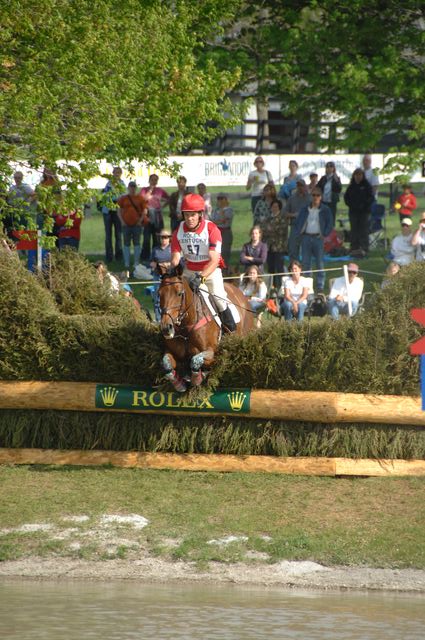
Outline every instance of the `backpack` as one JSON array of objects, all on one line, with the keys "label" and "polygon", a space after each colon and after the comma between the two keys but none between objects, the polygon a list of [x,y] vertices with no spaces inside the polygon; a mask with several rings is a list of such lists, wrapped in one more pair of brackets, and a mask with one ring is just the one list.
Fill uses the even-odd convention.
[{"label": "backpack", "polygon": [[130,200],[132,207],[123,209],[121,214],[124,222],[127,226],[135,226],[141,219],[142,213],[137,204],[133,200],[130,195],[127,195],[127,198]]},{"label": "backpack", "polygon": [[326,299],[323,294],[317,294],[312,301],[309,306],[309,315],[316,317],[324,317],[327,313],[327,308]]}]

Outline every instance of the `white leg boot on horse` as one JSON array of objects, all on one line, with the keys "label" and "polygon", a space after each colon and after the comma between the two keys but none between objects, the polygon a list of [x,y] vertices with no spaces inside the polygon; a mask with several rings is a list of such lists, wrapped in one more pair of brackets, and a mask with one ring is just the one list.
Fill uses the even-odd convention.
[{"label": "white leg boot on horse", "polygon": [[162,361],[163,367],[165,371],[165,378],[170,381],[174,388],[177,392],[182,393],[186,391],[187,387],[186,383],[183,378],[178,375],[175,368],[176,364],[174,360],[174,367],[171,360],[173,360],[170,354],[165,354]]},{"label": "white leg boot on horse", "polygon": [[203,370],[202,372],[202,367],[206,365],[210,366],[212,362],[214,355],[212,351],[208,350],[195,355],[191,359],[191,384],[194,386],[200,386],[205,379],[207,375]]}]

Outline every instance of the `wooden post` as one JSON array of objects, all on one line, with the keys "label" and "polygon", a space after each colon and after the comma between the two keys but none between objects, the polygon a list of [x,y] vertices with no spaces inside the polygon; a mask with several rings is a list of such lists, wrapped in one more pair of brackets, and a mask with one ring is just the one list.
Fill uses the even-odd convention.
[{"label": "wooden post", "polygon": [[[210,411],[204,412],[191,408],[183,412],[156,405],[142,409],[118,409],[95,406],[96,383],[64,382],[38,382],[0,381],[0,409],[34,409],[80,411],[118,411],[123,412],[180,415],[189,415],[203,417],[210,415],[228,415],[269,420],[306,421],[325,423],[381,423],[393,425],[425,426],[425,413],[422,409],[420,397],[357,394],[333,392],[260,390],[252,390],[249,413]],[[123,385],[111,385],[118,390]]]}]

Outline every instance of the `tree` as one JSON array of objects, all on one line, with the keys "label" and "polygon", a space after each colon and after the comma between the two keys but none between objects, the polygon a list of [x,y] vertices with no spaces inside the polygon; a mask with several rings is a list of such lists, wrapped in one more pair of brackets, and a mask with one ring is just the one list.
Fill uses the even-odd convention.
[{"label": "tree", "polygon": [[11,162],[22,161],[39,170],[44,165],[54,167],[63,160],[59,172],[62,186],[67,186],[63,201],[64,209],[77,205],[85,197],[80,189],[98,170],[97,160],[104,158],[114,163],[135,160],[165,167],[168,154],[179,152],[186,146],[200,145],[234,120],[236,111],[225,96],[236,81],[237,74],[218,69],[211,60],[200,61],[200,53],[208,35],[220,33],[219,20],[230,15],[234,2],[227,2],[225,10],[219,0],[176,1],[133,0],[0,0],[2,26],[0,31],[0,178],[4,181],[11,175]]},{"label": "tree", "polygon": [[[241,3],[236,23],[226,25],[226,35],[218,45],[213,47],[213,55],[223,68],[232,69],[234,65],[242,65],[239,88],[255,87],[252,95],[263,101],[272,96],[281,100],[284,115],[309,123],[320,142],[320,123],[330,116],[341,135],[330,142],[329,150],[346,149],[361,151],[374,148],[383,136],[390,133],[400,140],[399,151],[409,150],[407,169],[416,165],[425,145],[425,84],[422,79],[425,59],[425,7],[419,0],[406,0],[402,3],[392,0],[270,0],[263,2],[246,0]],[[239,41],[233,37],[236,31],[239,35]]]}]

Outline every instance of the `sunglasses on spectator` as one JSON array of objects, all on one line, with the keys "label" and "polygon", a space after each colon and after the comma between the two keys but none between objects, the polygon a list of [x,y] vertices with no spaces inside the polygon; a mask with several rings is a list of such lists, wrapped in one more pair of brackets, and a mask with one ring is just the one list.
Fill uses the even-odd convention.
[{"label": "sunglasses on spectator", "polygon": [[348,270],[348,273],[351,274],[357,274],[358,272],[354,270]]},{"label": "sunglasses on spectator", "polygon": [[407,227],[412,226],[404,223],[403,223],[400,225],[403,227]]}]

